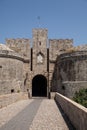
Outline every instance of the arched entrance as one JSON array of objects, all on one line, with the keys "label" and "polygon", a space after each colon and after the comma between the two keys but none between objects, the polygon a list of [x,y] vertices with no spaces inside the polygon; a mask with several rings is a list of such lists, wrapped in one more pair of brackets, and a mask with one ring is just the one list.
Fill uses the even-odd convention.
[{"label": "arched entrance", "polygon": [[37,75],[33,78],[32,83],[32,96],[39,97],[46,97],[47,95],[47,80],[45,76],[41,75]]}]

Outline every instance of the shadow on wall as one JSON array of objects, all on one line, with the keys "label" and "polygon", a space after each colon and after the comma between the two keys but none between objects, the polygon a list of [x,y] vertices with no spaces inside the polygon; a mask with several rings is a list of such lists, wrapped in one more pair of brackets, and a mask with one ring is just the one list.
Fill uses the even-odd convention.
[{"label": "shadow on wall", "polygon": [[60,72],[60,67],[59,67],[57,62],[58,60],[58,58],[57,58],[55,63],[53,72],[52,76],[51,85],[51,92],[58,92],[63,94],[64,96],[65,94],[65,86],[62,84],[63,78]]},{"label": "shadow on wall", "polygon": [[62,116],[67,125],[69,129],[70,130],[76,130],[76,129],[72,124],[68,117],[64,112],[59,103],[55,100],[56,103],[58,108],[59,109]]}]

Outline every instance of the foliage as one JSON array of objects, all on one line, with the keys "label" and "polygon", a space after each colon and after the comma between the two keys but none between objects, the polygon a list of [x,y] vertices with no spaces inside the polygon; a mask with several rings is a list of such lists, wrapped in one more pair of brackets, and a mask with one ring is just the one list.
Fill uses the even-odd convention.
[{"label": "foliage", "polygon": [[82,105],[87,108],[87,88],[85,89],[80,89],[79,92],[76,92],[74,97],[73,98],[74,101]]}]

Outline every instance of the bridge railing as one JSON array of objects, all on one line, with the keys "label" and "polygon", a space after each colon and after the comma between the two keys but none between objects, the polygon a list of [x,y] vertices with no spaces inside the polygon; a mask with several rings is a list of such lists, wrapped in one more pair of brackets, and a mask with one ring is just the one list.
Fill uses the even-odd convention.
[{"label": "bridge railing", "polygon": [[56,93],[55,98],[56,102],[60,105],[65,114],[67,115],[71,122],[74,126],[76,129],[77,130],[87,130],[87,108],[86,108],[79,104],[64,96],[58,93]]}]

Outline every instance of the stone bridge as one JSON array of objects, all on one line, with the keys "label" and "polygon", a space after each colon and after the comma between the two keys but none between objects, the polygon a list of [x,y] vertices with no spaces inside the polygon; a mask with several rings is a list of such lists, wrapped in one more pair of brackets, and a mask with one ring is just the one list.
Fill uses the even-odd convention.
[{"label": "stone bridge", "polygon": [[[28,100],[22,100],[2,108],[1,110],[0,108],[0,130],[86,130],[87,126],[87,109],[80,105],[74,102],[58,93],[56,93],[55,100],[51,99],[50,100],[46,98],[35,98]],[[56,103],[55,101],[56,99]]]}]

